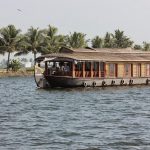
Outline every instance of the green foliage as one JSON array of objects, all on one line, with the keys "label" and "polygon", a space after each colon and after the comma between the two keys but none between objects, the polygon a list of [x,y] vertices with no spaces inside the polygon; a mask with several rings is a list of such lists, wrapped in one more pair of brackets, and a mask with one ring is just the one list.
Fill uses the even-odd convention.
[{"label": "green foliage", "polygon": [[72,34],[70,32],[70,35],[68,35],[66,41],[67,39],[66,43],[67,41],[67,46],[73,48],[80,48],[88,46],[87,45],[88,40],[85,39],[86,34],[75,32]]},{"label": "green foliage", "polygon": [[[39,53],[43,54],[52,53],[57,53],[62,46],[67,46],[73,48],[78,48],[87,47],[88,45],[89,40],[86,39],[86,34],[78,32],[71,33],[68,35],[62,35],[58,34],[58,28],[57,28],[53,26],[49,25],[47,29],[40,30],[39,28],[30,27],[27,32],[28,33],[22,34],[20,34],[21,30],[17,29],[16,29],[14,25],[7,25],[9,26],[0,29],[0,54],[3,54],[8,53],[7,69],[7,71],[10,63],[10,54],[17,51],[16,56],[22,55],[24,54],[25,55],[31,52],[34,54],[34,59],[36,58],[36,54]],[[124,33],[125,32],[118,29],[113,34],[108,32],[106,34],[104,37],[96,36],[91,40],[91,44],[93,48],[123,48],[132,47],[133,43],[133,41],[129,40],[131,39],[124,34]],[[145,42],[144,41],[142,46],[138,45],[134,45],[134,49],[141,49],[146,51],[150,51],[150,43]]]},{"label": "green foliage", "polygon": [[116,30],[115,29],[115,34],[112,34],[107,32],[104,38],[104,47],[107,48],[127,48],[132,46],[133,42],[134,41],[129,40],[131,39],[129,38],[128,37],[124,35],[124,31]]},{"label": "green foliage", "polygon": [[102,48],[103,46],[103,39],[98,36],[94,37],[96,38],[93,38],[91,42],[92,42],[92,47],[95,48]]},{"label": "green foliage", "polygon": [[11,70],[15,72],[17,71],[21,68],[21,64],[19,60],[13,59],[9,65],[9,68],[13,69]]},{"label": "green foliage", "polygon": [[131,39],[129,38],[128,37],[124,35],[124,31],[116,30],[115,29],[115,34],[113,35],[114,43],[114,47],[117,48],[127,48],[132,46],[133,42],[134,41],[129,40]]},{"label": "green foliage", "polygon": [[142,46],[140,45],[136,45],[138,44],[134,45],[134,49],[137,50],[142,50]]},{"label": "green foliage", "polygon": [[44,40],[43,41],[41,45],[42,45],[41,53],[43,54],[52,53],[59,52],[57,51],[61,48],[60,47],[67,45],[65,43],[65,36],[61,35],[57,35],[58,29],[55,27],[49,25],[48,28],[49,29],[44,30],[44,31],[42,35]]},{"label": "green foliage", "polygon": [[144,42],[143,43],[143,50],[146,51],[150,51],[150,43]]},{"label": "green foliage", "polygon": [[21,40],[20,34],[21,30],[17,29],[16,29],[14,25],[8,25],[8,26],[1,29],[0,30],[0,52],[3,53],[8,52],[7,70],[8,72],[10,57],[10,53],[11,53],[17,50],[18,48],[19,50],[19,44]]},{"label": "green foliage", "polygon": [[34,55],[34,61],[36,57],[36,54],[39,52],[41,52],[42,46],[41,47],[42,39],[42,31],[39,30],[39,28],[35,28],[31,27],[32,28],[29,28],[27,33],[24,36],[22,41],[20,45],[21,49],[20,47],[20,50],[14,55],[17,56],[25,54],[29,54],[27,53],[32,52]]},{"label": "green foliage", "polygon": [[26,71],[29,72],[34,72],[34,67],[30,67],[32,68],[26,68]]},{"label": "green foliage", "polygon": [[114,40],[112,34],[107,32],[104,38],[104,48],[113,48],[114,44]]}]

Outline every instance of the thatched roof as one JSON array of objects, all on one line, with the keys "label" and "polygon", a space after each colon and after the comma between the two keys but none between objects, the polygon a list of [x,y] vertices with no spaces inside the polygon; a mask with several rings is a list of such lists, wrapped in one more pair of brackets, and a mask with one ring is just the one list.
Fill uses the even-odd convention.
[{"label": "thatched roof", "polygon": [[63,47],[62,46],[59,53],[51,54],[44,55],[37,58],[37,60],[42,60],[45,58],[53,58],[56,60],[60,60],[58,59],[65,60],[74,60],[85,61],[83,60],[96,61],[113,62],[122,61],[126,61],[130,62],[135,61],[141,62],[142,61],[149,61],[150,63],[150,52],[141,51],[141,50],[123,49],[103,49],[105,48],[99,49],[84,48],[76,49],[71,49]]}]

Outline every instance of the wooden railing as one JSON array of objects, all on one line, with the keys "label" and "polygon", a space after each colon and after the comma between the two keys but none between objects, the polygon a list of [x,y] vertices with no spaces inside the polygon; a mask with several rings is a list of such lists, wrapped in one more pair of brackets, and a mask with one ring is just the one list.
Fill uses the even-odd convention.
[{"label": "wooden railing", "polygon": [[[97,77],[101,78],[105,77],[105,71],[100,71],[102,72],[97,71],[93,71],[93,73],[90,72],[92,71],[85,71],[83,75],[83,71],[75,71],[75,77],[81,77],[82,78],[84,74],[85,79],[86,78],[96,77],[99,78]],[[50,75],[57,76],[72,76],[73,74],[73,72],[71,71],[67,72],[61,71],[54,71],[52,72],[48,72],[44,75],[48,76]]]},{"label": "wooden railing", "polygon": [[51,75],[56,76],[72,76],[72,71],[67,72],[63,71],[54,71],[52,72],[48,72],[47,76]]},{"label": "wooden railing", "polygon": [[83,75],[82,71],[75,71],[75,77],[83,77]]},{"label": "wooden railing", "polygon": [[93,71],[93,77],[99,77],[99,72],[97,71]]},{"label": "wooden railing", "polygon": [[89,71],[85,71],[85,77],[91,77],[91,72]]},{"label": "wooden railing", "polygon": [[[105,71],[100,71],[102,72],[97,71],[93,71],[93,76],[92,77],[98,77],[102,78],[105,77]],[[75,77],[83,77],[83,72],[81,71],[75,71]],[[85,71],[85,75],[86,79],[87,77],[91,77],[91,72],[92,71]]]},{"label": "wooden railing", "polygon": [[105,77],[105,71],[101,71],[100,73],[100,77],[103,77],[101,78]]}]

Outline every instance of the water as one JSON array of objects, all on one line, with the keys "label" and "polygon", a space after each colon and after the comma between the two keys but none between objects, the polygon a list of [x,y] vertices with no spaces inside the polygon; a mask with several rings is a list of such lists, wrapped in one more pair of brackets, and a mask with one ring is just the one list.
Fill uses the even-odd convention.
[{"label": "water", "polygon": [[0,79],[0,150],[6,149],[17,150],[15,149],[27,150],[34,149],[43,150],[47,149],[54,150],[96,150],[138,150],[150,150],[150,144],[150,88],[149,86],[105,88],[106,89],[98,88],[57,89],[49,90],[37,89],[33,78],[27,77],[26,78],[20,77],[14,77]]}]

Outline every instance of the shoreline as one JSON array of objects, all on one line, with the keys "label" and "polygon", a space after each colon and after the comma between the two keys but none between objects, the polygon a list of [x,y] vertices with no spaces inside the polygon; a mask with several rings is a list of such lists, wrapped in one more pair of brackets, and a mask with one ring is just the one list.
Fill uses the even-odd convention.
[{"label": "shoreline", "polygon": [[8,72],[0,72],[0,78],[11,77],[27,77],[34,76],[34,72],[23,71],[19,71],[15,72],[10,71]]}]

